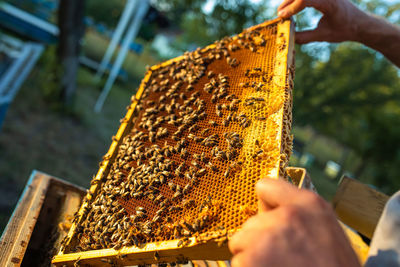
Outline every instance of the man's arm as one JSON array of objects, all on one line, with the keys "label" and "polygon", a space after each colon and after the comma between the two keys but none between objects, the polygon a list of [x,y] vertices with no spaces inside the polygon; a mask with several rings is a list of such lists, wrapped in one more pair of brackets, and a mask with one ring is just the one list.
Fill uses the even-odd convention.
[{"label": "man's arm", "polygon": [[393,63],[399,67],[400,67],[400,27],[396,25],[391,24],[382,18],[374,15],[364,13],[365,15],[359,22],[359,27],[357,37],[355,41],[362,43],[369,47],[374,49],[380,52]]},{"label": "man's arm", "polygon": [[389,23],[382,18],[363,12],[347,0],[285,0],[278,8],[278,17],[287,18],[299,12],[307,7],[312,7],[323,13],[323,16],[319,22],[317,28],[313,30],[300,32],[296,33],[296,42],[301,44],[318,41],[336,42],[349,41],[356,41],[361,43],[380,52],[397,66],[400,67],[400,27]]},{"label": "man's arm", "polygon": [[300,190],[283,180],[263,179],[258,183],[256,188],[259,199],[259,212],[244,223],[241,230],[234,235],[229,242],[229,248],[234,255],[232,262],[232,267],[256,267],[260,266],[301,267],[321,266],[328,267],[360,267],[358,260],[337,220],[331,207],[315,193],[305,190]]}]

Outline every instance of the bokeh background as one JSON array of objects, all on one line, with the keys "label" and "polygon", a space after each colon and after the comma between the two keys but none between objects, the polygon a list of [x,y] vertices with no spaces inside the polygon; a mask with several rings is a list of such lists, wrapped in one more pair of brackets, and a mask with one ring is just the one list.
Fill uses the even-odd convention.
[{"label": "bokeh background", "polygon": [[[13,49],[5,40],[16,40],[21,43],[36,42],[35,32],[20,33],[14,27],[17,23],[3,16],[4,6],[12,6],[59,28],[68,28],[68,6],[79,1],[77,25],[68,33],[79,37],[75,53],[79,60],[76,79],[66,80],[73,92],[65,96],[66,82],[63,78],[66,57],[59,47],[65,44],[61,35],[39,41],[44,47],[39,59],[22,83],[12,102],[0,104],[0,212],[0,232],[4,228],[32,171],[39,170],[87,188],[119,125],[119,119],[125,115],[125,109],[144,75],[146,67],[206,45],[225,36],[241,32],[245,28],[276,17],[276,9],[281,1],[241,0],[152,0],[136,37],[130,43],[128,52],[121,69],[100,113],[94,112],[94,105],[107,79],[107,74],[100,81],[95,79],[96,67],[101,60],[110,42],[127,0],[9,0],[0,2],[0,80],[13,61]],[[328,200],[332,199],[339,179],[344,174],[362,181],[388,194],[400,189],[400,71],[381,55],[360,44],[347,42],[339,44],[322,43],[296,46],[296,72],[294,92],[294,119],[293,132],[295,139],[291,165],[306,167],[319,193]],[[356,0],[355,4],[364,10],[384,17],[392,23],[400,25],[400,0]],[[314,28],[321,14],[309,8],[295,17],[298,30]]]}]

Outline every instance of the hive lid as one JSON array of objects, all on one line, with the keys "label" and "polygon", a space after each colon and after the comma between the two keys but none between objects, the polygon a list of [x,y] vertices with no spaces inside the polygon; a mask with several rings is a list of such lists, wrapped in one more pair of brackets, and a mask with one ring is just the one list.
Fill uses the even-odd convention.
[{"label": "hive lid", "polygon": [[226,242],[230,235],[239,229],[243,222],[257,212],[257,201],[254,186],[257,180],[266,176],[277,177],[284,174],[291,148],[291,94],[294,67],[293,48],[293,26],[290,20],[283,21],[276,19],[247,29],[242,33],[152,67],[148,70],[108,151],[104,157],[99,170],[58,255],[52,260],[55,265],[72,264],[76,261],[93,265],[108,263],[126,265],[173,262],[198,259],[221,260],[230,259],[230,254]]}]

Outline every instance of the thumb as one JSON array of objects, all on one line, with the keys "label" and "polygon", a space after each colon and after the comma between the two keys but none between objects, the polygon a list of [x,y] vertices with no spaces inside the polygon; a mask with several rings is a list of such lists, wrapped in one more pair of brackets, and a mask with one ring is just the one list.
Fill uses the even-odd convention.
[{"label": "thumb", "polygon": [[265,179],[261,179],[256,185],[256,190],[259,200],[259,211],[268,211],[272,209],[276,208],[280,206],[292,203],[296,197],[300,192],[296,187],[281,179],[277,180],[272,178],[267,178]]}]

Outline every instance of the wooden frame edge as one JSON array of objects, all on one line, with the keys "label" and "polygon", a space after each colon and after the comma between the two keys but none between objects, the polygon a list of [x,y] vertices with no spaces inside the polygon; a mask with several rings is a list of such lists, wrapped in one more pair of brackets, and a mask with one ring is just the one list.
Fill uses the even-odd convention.
[{"label": "wooden frame edge", "polygon": [[[273,79],[274,81],[274,86],[278,87],[277,90],[285,90],[287,82],[287,75],[289,68],[290,63],[293,59],[292,55],[294,47],[294,25],[291,19],[284,20],[278,19],[273,20],[278,23],[277,28],[276,43],[277,51],[275,64],[274,69],[275,70]],[[285,102],[284,102],[277,116],[279,121],[283,122],[277,135],[277,140],[281,151],[282,145],[282,133],[284,125],[283,125]],[[280,179],[279,174],[280,169],[281,161],[279,161],[278,165],[271,171],[273,179]]]},{"label": "wooden frame edge", "polygon": [[179,240],[175,240],[159,242],[149,243],[140,248],[134,247],[125,247],[119,250],[109,249],[105,249],[89,251],[54,256],[52,263],[57,266],[62,266],[64,265],[71,266],[78,261],[83,264],[90,264],[90,266],[101,266],[108,261],[112,261],[113,264],[129,265],[144,264],[153,264],[171,261],[176,261],[176,259],[180,259],[184,261],[189,260],[228,260],[231,258],[231,254],[226,243],[221,246],[216,242],[198,243],[194,237],[190,238],[190,243],[182,247],[178,246]]}]

